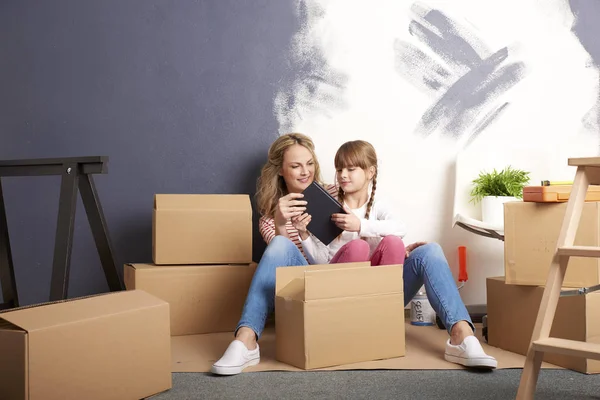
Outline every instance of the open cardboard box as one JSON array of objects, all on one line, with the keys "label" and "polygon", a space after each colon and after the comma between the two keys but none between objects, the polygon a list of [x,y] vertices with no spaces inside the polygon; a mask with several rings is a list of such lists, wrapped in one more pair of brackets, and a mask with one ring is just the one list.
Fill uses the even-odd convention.
[{"label": "open cardboard box", "polygon": [[369,262],[292,267],[281,267],[276,269],[275,319],[276,323],[276,360],[304,369],[311,369],[360,362],[400,357],[405,355],[404,308],[402,265],[371,267]]}]

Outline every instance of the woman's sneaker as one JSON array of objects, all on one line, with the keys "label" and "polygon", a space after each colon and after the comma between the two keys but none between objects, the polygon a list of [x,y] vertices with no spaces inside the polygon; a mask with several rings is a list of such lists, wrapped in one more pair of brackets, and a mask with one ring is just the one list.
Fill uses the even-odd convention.
[{"label": "woman's sneaker", "polygon": [[478,368],[485,368],[492,369],[497,367],[497,362],[495,358],[486,354],[483,349],[478,339],[474,336],[467,336],[460,345],[452,345],[449,339],[446,344],[445,357],[447,361],[459,364],[467,367]]},{"label": "woman's sneaker", "polygon": [[260,361],[260,355],[258,343],[256,349],[252,350],[248,350],[244,343],[239,340],[234,340],[228,347],[222,357],[218,361],[214,363],[211,369],[211,372],[218,375],[233,375],[241,373],[246,367],[257,365]]}]

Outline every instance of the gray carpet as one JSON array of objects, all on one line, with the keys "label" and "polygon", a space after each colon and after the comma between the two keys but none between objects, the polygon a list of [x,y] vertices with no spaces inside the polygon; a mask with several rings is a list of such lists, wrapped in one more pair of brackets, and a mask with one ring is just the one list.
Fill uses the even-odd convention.
[{"label": "gray carpet", "polygon": [[[465,370],[418,371],[414,370],[405,370],[306,372],[269,372],[245,373],[230,377],[220,377],[202,373],[173,373],[173,386],[171,390],[152,397],[151,400],[192,399],[259,399],[263,400],[276,399],[415,399],[515,399],[522,369],[507,369],[490,372],[477,372]],[[558,400],[573,399],[600,399],[600,375],[587,375],[567,370],[546,370],[541,371],[536,393],[536,399],[554,399]]]}]

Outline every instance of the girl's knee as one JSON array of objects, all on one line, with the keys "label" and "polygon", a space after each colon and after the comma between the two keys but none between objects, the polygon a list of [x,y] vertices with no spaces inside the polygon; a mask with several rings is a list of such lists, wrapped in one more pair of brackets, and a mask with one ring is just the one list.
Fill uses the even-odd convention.
[{"label": "girl's knee", "polygon": [[347,248],[352,250],[355,251],[362,252],[360,253],[369,252],[370,247],[368,243],[365,240],[361,239],[354,239],[347,244]]},{"label": "girl's knee", "polygon": [[361,262],[369,260],[370,249],[369,244],[364,240],[360,239],[356,239],[344,245],[342,249],[340,249],[340,255],[336,262]]},{"label": "girl's knee", "polygon": [[381,242],[386,246],[392,247],[399,248],[403,251],[405,250],[405,245],[401,237],[395,236],[385,236],[382,240]]}]

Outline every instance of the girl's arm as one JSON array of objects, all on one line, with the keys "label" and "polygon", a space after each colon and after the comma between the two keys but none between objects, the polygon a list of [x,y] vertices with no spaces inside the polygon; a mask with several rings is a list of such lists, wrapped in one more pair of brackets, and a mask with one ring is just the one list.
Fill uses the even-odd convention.
[{"label": "girl's arm", "polygon": [[321,264],[328,264],[332,257],[326,245],[325,245],[311,234],[305,241],[300,236],[300,240],[305,254],[308,261],[310,265]]},{"label": "girl's arm", "polygon": [[360,236],[365,237],[397,236],[403,238],[406,234],[406,225],[397,219],[396,218],[390,206],[384,202],[376,201],[371,212],[371,216],[369,220],[365,219],[361,219]]}]

